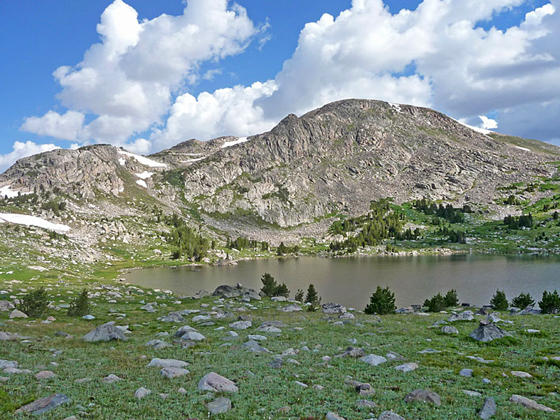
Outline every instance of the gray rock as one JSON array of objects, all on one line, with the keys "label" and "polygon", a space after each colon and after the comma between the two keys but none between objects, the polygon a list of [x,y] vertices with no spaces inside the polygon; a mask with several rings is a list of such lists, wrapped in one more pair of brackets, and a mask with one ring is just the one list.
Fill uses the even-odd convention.
[{"label": "gray rock", "polygon": [[461,369],[459,373],[460,376],[467,377],[472,377],[473,373],[473,370],[471,369]]},{"label": "gray rock", "polygon": [[19,408],[15,413],[27,413],[35,415],[40,415],[49,411],[63,404],[69,403],[72,400],[64,394],[56,394],[48,397],[42,398],[35,401]]},{"label": "gray rock", "polygon": [[151,390],[148,389],[143,387],[141,387],[137,389],[134,394],[134,397],[138,399],[141,399],[145,397],[150,394],[151,394]]},{"label": "gray rock", "polygon": [[93,342],[117,340],[127,340],[127,338],[122,330],[116,327],[113,321],[104,324],[99,326],[84,336],[83,340],[87,342]]},{"label": "gray rock", "polygon": [[541,314],[541,310],[539,309],[534,308],[534,306],[529,306],[517,313],[517,315],[534,315]]},{"label": "gray rock", "polygon": [[152,347],[152,348],[157,350],[165,348],[170,346],[170,344],[162,340],[156,339],[155,340],[151,340],[145,344],[148,347]]},{"label": "gray rock", "polygon": [[347,312],[347,308],[342,305],[335,303],[326,303],[321,306],[322,310],[323,313],[328,314],[343,314]]},{"label": "gray rock", "polygon": [[492,323],[481,322],[478,328],[473,331],[469,336],[477,341],[484,342],[488,342],[505,337],[505,336],[510,335],[496,325]]},{"label": "gray rock", "polygon": [[394,361],[401,361],[406,359],[401,355],[397,353],[391,351],[387,353],[385,357],[389,360]]},{"label": "gray rock", "polygon": [[189,374],[189,371],[186,369],[175,367],[168,367],[161,369],[160,374],[165,378],[170,379],[183,376]]},{"label": "gray rock", "polygon": [[275,326],[271,325],[262,325],[256,329],[259,332],[276,334],[280,334],[282,331],[281,329]]},{"label": "gray rock", "polygon": [[110,374],[102,379],[102,382],[109,384],[117,382],[122,380],[122,378],[121,378],[116,375],[112,374]]},{"label": "gray rock", "polygon": [[10,313],[9,317],[10,319],[23,318],[28,318],[28,316],[24,313],[21,311],[17,309],[15,309]]},{"label": "gray rock", "polygon": [[555,410],[551,408],[544,405],[540,404],[533,400],[523,396],[513,394],[509,401],[518,404],[522,405],[527,408],[547,412],[555,412]]},{"label": "gray rock", "polygon": [[267,337],[260,335],[249,335],[246,337],[250,340],[259,341],[266,341],[267,339]]},{"label": "gray rock", "polygon": [[418,364],[414,363],[406,363],[395,367],[394,369],[403,372],[410,372],[415,370],[418,368]]},{"label": "gray rock", "polygon": [[16,361],[12,361],[4,360],[0,359],[0,370],[2,370],[8,368],[17,368],[18,366],[18,362]]},{"label": "gray rock", "polygon": [[516,377],[523,378],[532,378],[532,375],[526,372],[522,371],[511,371],[511,374]]},{"label": "gray rock", "polygon": [[479,413],[479,417],[484,420],[488,419],[492,417],[496,414],[496,404],[494,398],[490,397],[488,397],[485,401],[483,406],[480,412]]},{"label": "gray rock", "polygon": [[253,340],[250,340],[243,344],[243,346],[248,350],[257,353],[268,353],[271,352],[267,349],[261,346],[257,341]]},{"label": "gray rock", "polygon": [[149,303],[147,304],[142,306],[140,309],[144,310],[150,313],[152,313],[156,312],[156,310],[153,303]]},{"label": "gray rock", "polygon": [[281,357],[276,357],[268,364],[270,368],[277,369],[278,369],[282,367],[283,365],[283,361]]},{"label": "gray rock", "polygon": [[450,335],[455,335],[459,334],[459,332],[456,327],[450,326],[443,326],[441,330],[442,333]]},{"label": "gray rock", "polygon": [[221,414],[226,412],[230,410],[232,406],[230,399],[224,397],[220,397],[212,401],[207,404],[208,411],[213,415]]},{"label": "gray rock", "polygon": [[201,379],[198,384],[198,389],[203,391],[220,392],[229,392],[234,393],[238,392],[238,388],[234,382],[214,372],[210,372]]},{"label": "gray rock", "polygon": [[230,324],[228,325],[232,328],[238,330],[244,330],[249,328],[252,326],[252,322],[250,321],[237,321]]},{"label": "gray rock", "polygon": [[328,412],[325,417],[325,420],[345,420],[345,418],[341,416],[336,413],[332,412]]},{"label": "gray rock", "polygon": [[405,420],[403,417],[391,411],[385,411],[381,413],[377,420]]},{"label": "gray rock", "polygon": [[45,371],[41,371],[36,374],[35,377],[37,380],[50,379],[55,377],[56,376],[54,372],[46,370]]},{"label": "gray rock", "polygon": [[15,308],[15,307],[10,301],[2,300],[0,302],[0,312],[6,312]]},{"label": "gray rock", "polygon": [[474,315],[472,311],[468,310],[463,312],[456,314],[451,315],[448,319],[448,322],[465,321],[470,321],[474,320]]},{"label": "gray rock", "polygon": [[436,393],[432,391],[428,390],[419,389],[413,391],[406,396],[404,400],[407,404],[413,401],[420,401],[435,404],[433,405],[440,406],[441,404],[441,400],[440,396]]},{"label": "gray rock", "polygon": [[12,333],[0,331],[0,341],[14,341],[16,340],[25,338],[16,333]]},{"label": "gray rock", "polygon": [[462,390],[464,391],[462,392],[471,397],[479,397],[483,395],[479,392],[470,390]]},{"label": "gray rock", "polygon": [[204,335],[196,331],[186,331],[180,338],[181,340],[188,341],[194,341],[196,342],[205,340],[206,338]]},{"label": "gray rock", "polygon": [[251,300],[261,300],[261,295],[253,289],[245,288],[239,284],[235,287],[227,285],[223,285],[216,288],[212,295],[224,298],[232,298],[239,297]]},{"label": "gray rock", "polygon": [[387,362],[387,360],[385,357],[376,355],[374,354],[370,354],[368,355],[360,358],[360,361],[364,362],[372,366],[377,366],[383,363]]},{"label": "gray rock", "polygon": [[159,321],[164,322],[174,322],[178,323],[180,322],[184,322],[185,320],[181,314],[180,312],[172,312],[164,316],[158,318]]},{"label": "gray rock", "polygon": [[336,357],[350,357],[357,358],[364,357],[365,355],[365,351],[361,348],[359,348],[350,346],[349,345],[344,352],[340,354],[335,356]]},{"label": "gray rock", "polygon": [[153,358],[146,367],[170,368],[183,368],[189,365],[189,363],[184,361],[173,359],[167,359]]},{"label": "gray rock", "polygon": [[87,320],[94,320],[95,318],[96,317],[90,314],[82,316],[82,319]]},{"label": "gray rock", "polygon": [[356,406],[359,408],[372,409],[377,407],[375,406],[377,406],[375,402],[368,400],[359,400],[356,402]]},{"label": "gray rock", "polygon": [[280,310],[284,312],[295,312],[302,311],[302,309],[299,305],[295,304],[292,304],[281,308]]}]

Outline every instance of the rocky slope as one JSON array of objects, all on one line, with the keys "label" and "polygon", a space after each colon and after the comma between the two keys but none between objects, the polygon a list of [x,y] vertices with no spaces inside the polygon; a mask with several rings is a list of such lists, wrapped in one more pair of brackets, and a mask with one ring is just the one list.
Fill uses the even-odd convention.
[{"label": "rocky slope", "polygon": [[[67,201],[72,214],[67,221],[70,225],[86,215],[112,219],[124,216],[146,216],[146,208],[155,208],[164,213],[182,212],[196,222],[233,235],[243,235],[260,239],[294,240],[305,235],[317,237],[325,233],[330,215],[339,213],[356,215],[367,211],[371,199],[394,196],[396,203],[423,197],[460,204],[470,203],[493,211],[498,188],[521,182],[529,183],[537,177],[552,177],[559,170],[551,162],[559,160],[560,149],[544,143],[495,134],[482,134],[438,112],[429,109],[370,100],[346,100],[333,103],[299,117],[290,114],[269,132],[247,138],[225,137],[206,142],[190,140],[146,158],[106,145],[89,146],[75,150],[57,150],[22,159],[0,176],[0,190],[9,195],[36,192],[45,200],[60,197]],[[44,217],[57,218],[52,214],[42,211]]]}]

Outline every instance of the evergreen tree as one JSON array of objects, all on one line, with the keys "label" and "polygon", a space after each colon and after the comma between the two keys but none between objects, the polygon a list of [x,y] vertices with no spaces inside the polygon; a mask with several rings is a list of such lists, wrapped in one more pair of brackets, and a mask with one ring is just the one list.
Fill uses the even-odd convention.
[{"label": "evergreen tree", "polygon": [[509,304],[504,291],[497,290],[495,294],[491,300],[490,303],[495,310],[504,311],[508,309]]},{"label": "evergreen tree", "polygon": [[512,306],[516,307],[520,309],[525,309],[526,307],[534,305],[535,301],[533,299],[530,295],[531,294],[525,294],[523,293],[513,299],[512,302]]},{"label": "evergreen tree", "polygon": [[268,273],[266,273],[261,277],[261,281],[263,284],[263,288],[262,286],[261,290],[265,296],[270,297],[275,296],[275,293],[278,287],[278,286],[273,276]]},{"label": "evergreen tree", "polygon": [[383,288],[377,285],[376,291],[372,294],[370,298],[370,302],[363,311],[367,314],[376,314],[380,315],[394,313],[396,309],[395,302],[395,298],[394,293],[390,291],[389,287]]},{"label": "evergreen tree", "polygon": [[83,316],[89,314],[90,309],[89,305],[89,301],[88,292],[85,288],[81,293],[70,305],[68,312],[68,316]]},{"label": "evergreen tree", "polygon": [[455,289],[452,289],[447,292],[444,298],[445,306],[448,307],[453,307],[457,306],[459,302],[458,299],[457,293]]},{"label": "evergreen tree", "polygon": [[305,299],[305,303],[309,303],[312,307],[318,306],[320,299],[316,290],[313,284],[310,284],[307,290],[307,294]]}]

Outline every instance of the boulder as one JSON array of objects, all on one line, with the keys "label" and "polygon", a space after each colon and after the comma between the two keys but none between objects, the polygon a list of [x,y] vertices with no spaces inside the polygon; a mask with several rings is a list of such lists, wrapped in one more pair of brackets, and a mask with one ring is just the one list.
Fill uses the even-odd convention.
[{"label": "boulder", "polygon": [[410,372],[415,370],[418,368],[418,364],[416,363],[406,363],[395,367],[394,369],[403,372]]},{"label": "boulder", "polygon": [[254,289],[246,288],[239,284],[234,287],[227,285],[222,285],[217,287],[211,295],[224,298],[234,298],[238,297],[251,299],[256,300],[261,300],[261,296]]},{"label": "boulder", "polygon": [[170,312],[170,313],[164,316],[158,318],[159,321],[164,322],[174,322],[178,323],[180,322],[184,322],[185,320],[181,314],[180,312]]},{"label": "boulder", "polygon": [[103,341],[105,342],[113,340],[127,340],[127,338],[122,330],[118,328],[114,325],[114,320],[105,324],[103,324],[91,331],[83,337],[83,340],[87,342],[98,342]]},{"label": "boulder", "polygon": [[441,330],[442,333],[444,334],[451,335],[455,335],[459,334],[459,332],[456,327],[450,326],[443,326]]},{"label": "boulder", "polygon": [[494,398],[490,397],[488,397],[485,401],[481,410],[479,413],[479,417],[482,419],[486,420],[491,418],[492,417],[496,414],[496,404]]},{"label": "boulder", "polygon": [[166,367],[161,369],[160,373],[164,378],[171,379],[189,374],[189,370],[177,367]]},{"label": "boulder", "polygon": [[11,310],[15,308],[15,307],[10,301],[2,300],[0,302],[0,312],[6,312]]},{"label": "boulder", "polygon": [[244,330],[249,328],[252,326],[252,322],[250,321],[237,321],[230,324],[228,325],[232,328],[238,330]]},{"label": "boulder", "polygon": [[341,416],[334,412],[328,412],[325,417],[325,420],[345,420],[345,418]]},{"label": "boulder", "polygon": [[387,362],[387,360],[385,357],[376,355],[374,354],[370,354],[368,355],[360,358],[360,361],[364,362],[372,366],[377,366],[383,363]]},{"label": "boulder", "polygon": [[167,359],[153,358],[146,367],[170,368],[183,368],[189,365],[189,363],[181,360],[171,359]]},{"label": "boulder", "polygon": [[219,392],[227,392],[234,393],[238,392],[238,388],[234,382],[214,372],[210,372],[201,379],[198,384],[198,389],[202,391]]},{"label": "boulder", "polygon": [[134,396],[135,398],[140,399],[144,398],[145,397],[150,394],[151,394],[151,390],[148,389],[143,387],[141,387],[135,391]]},{"label": "boulder", "polygon": [[24,313],[21,311],[17,309],[15,309],[10,313],[9,317],[10,319],[23,318],[28,318],[28,316]]},{"label": "boulder", "polygon": [[518,404],[522,405],[527,408],[547,412],[555,412],[555,410],[551,408],[544,405],[540,404],[533,400],[529,398],[514,394],[513,394],[509,401]]},{"label": "boulder", "polygon": [[271,352],[267,349],[261,346],[257,341],[253,340],[250,340],[243,344],[243,345],[246,349],[252,352],[257,353],[268,353]]},{"label": "boulder", "polygon": [[403,417],[391,411],[385,411],[381,413],[377,420],[405,420]]},{"label": "boulder", "polygon": [[35,415],[40,415],[49,411],[63,404],[69,403],[71,401],[70,398],[63,394],[54,394],[54,395],[36,400],[30,403],[19,408],[15,413],[27,413]]},{"label": "boulder", "polygon": [[302,308],[298,305],[296,304],[292,304],[281,308],[280,310],[284,312],[297,312],[302,311]]},{"label": "boulder", "polygon": [[428,390],[419,389],[413,391],[406,396],[404,400],[407,404],[414,401],[420,401],[435,404],[433,405],[440,406],[441,404],[441,400],[440,396],[436,393],[432,391]]},{"label": "boulder", "polygon": [[481,321],[478,328],[473,331],[469,336],[477,341],[484,342],[488,342],[505,337],[509,334],[494,324],[483,321]]},{"label": "boulder", "polygon": [[224,397],[220,397],[212,401],[207,404],[208,411],[213,415],[221,414],[226,412],[230,410],[232,406],[231,401],[230,399]]},{"label": "boulder", "polygon": [[474,315],[472,311],[468,310],[457,314],[453,314],[448,318],[448,322],[465,321],[471,321],[474,319]]},{"label": "boulder", "polygon": [[347,308],[342,305],[335,303],[326,303],[321,306],[322,308],[322,312],[326,314],[343,314],[347,312]]}]

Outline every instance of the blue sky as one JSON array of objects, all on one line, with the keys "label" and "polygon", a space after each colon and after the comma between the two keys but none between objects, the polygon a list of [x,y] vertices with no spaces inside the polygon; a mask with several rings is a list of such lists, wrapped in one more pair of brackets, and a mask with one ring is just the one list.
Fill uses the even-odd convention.
[{"label": "blue sky", "polygon": [[[467,0],[444,2],[440,0],[321,0],[238,0],[236,4],[222,0],[191,0],[186,8],[181,0],[76,1],[72,0],[7,0],[0,2],[0,90],[0,171],[18,157],[41,150],[43,144],[65,147],[102,142],[118,144],[143,153],[153,152],[190,137],[205,139],[224,134],[249,135],[270,128],[289,111],[300,114],[328,101],[357,96],[430,106],[472,125],[554,142],[560,138],[556,121],[560,105],[559,47],[555,41],[559,35],[558,0],[486,0]],[[189,25],[198,27],[198,32],[177,40],[173,37]],[[134,102],[138,95],[145,99],[146,109],[116,101]],[[171,15],[172,34],[166,32],[161,14]],[[55,77],[53,72],[63,66],[70,66]],[[88,90],[95,79],[98,88]],[[165,50],[158,47],[177,42]],[[101,21],[105,29],[97,30]]]}]

